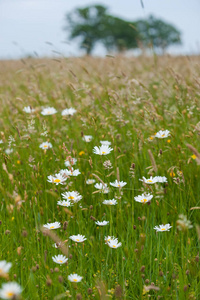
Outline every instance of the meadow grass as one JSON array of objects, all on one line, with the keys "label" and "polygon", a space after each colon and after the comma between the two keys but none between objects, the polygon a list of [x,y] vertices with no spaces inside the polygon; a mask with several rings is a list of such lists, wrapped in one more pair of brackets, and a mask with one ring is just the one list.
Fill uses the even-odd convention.
[{"label": "meadow grass", "polygon": [[[1,240],[0,259],[13,263],[8,278],[2,278],[0,282],[15,281],[23,288],[22,299],[167,299],[200,299],[200,272],[199,268],[200,224],[200,200],[199,159],[186,144],[192,145],[200,153],[200,57],[166,57],[143,58],[108,57],[103,59],[86,57],[82,58],[9,61],[0,62],[0,86],[1,112],[0,129],[2,142],[1,147],[0,183],[1,201],[0,228]],[[47,181],[47,176],[54,174],[65,168],[64,161],[70,156],[78,159],[74,168],[80,170],[81,174],[76,177],[69,177],[63,185],[56,185]],[[77,191],[83,196],[82,200],[67,208],[56,205],[65,191]],[[55,235],[65,243],[68,260],[67,264],[59,265],[52,260],[52,256],[63,254],[63,250],[52,246],[55,242]],[[113,149],[110,154],[102,156],[93,153],[93,148],[100,145],[101,140],[110,141]],[[167,183],[146,184],[138,179],[152,176],[167,176]],[[86,179],[95,179],[96,183],[102,182],[107,184],[110,190],[107,195],[94,188],[94,184],[86,185]],[[104,236],[115,236],[123,244],[115,250],[105,245]],[[154,197],[148,204],[137,203],[133,198],[145,192],[151,193]],[[43,224],[57,221],[61,223],[61,228],[49,232],[42,229]],[[84,235],[88,239],[81,243],[75,243],[68,237],[78,234]],[[84,278],[78,283],[71,283],[68,279],[68,274],[76,273]],[[58,112],[53,115],[41,115],[42,107],[54,107]],[[156,232],[155,226],[168,223],[173,227],[167,232]],[[62,109],[74,107],[78,111],[72,116],[61,116]],[[162,139],[156,138],[155,133],[161,130],[170,130],[170,136]],[[121,189],[110,186],[117,179],[128,183]],[[104,199],[117,199],[118,205],[108,206],[102,204]],[[39,148],[40,144],[47,141],[52,144],[52,148],[47,150]],[[193,227],[189,229],[186,222],[179,221],[181,213],[189,220]],[[36,111],[30,114],[23,111],[24,106],[32,106]],[[96,225],[94,221],[110,221],[108,225],[101,227]],[[93,137],[89,143],[82,139],[85,134]],[[6,153],[6,149],[14,149],[11,154]]]}]

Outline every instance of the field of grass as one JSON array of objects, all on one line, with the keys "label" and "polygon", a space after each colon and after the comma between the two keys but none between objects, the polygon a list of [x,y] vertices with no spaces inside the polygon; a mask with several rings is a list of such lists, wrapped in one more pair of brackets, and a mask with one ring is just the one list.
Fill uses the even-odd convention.
[{"label": "field of grass", "polygon": [[[200,272],[199,263],[200,241],[200,71],[200,57],[154,57],[127,58],[123,57],[51,59],[42,60],[0,61],[0,137],[1,141],[0,188],[1,196],[0,231],[1,239],[0,260],[11,262],[12,266],[7,274],[0,272],[0,289],[5,282],[16,282],[23,288],[19,299],[150,299],[200,299]],[[79,176],[66,176],[64,184],[48,183],[48,176],[57,174],[62,169],[72,169],[64,164],[70,157],[78,159],[73,169],[79,169]],[[83,198],[75,204],[71,198],[72,206],[64,207],[56,203],[64,198],[60,195],[68,191],[77,191]],[[96,155],[93,150],[95,146],[101,146],[100,141],[109,141],[113,150],[107,155]],[[140,180],[144,177],[148,179],[152,176],[164,176],[168,179],[151,185]],[[154,195],[150,202],[142,203],[136,202],[134,197],[146,193]],[[56,264],[51,257],[60,254],[65,255],[69,260],[64,264]],[[53,222],[60,222],[61,227],[54,230],[45,230],[42,225]],[[109,243],[104,240],[107,236],[118,238],[119,247],[111,248]],[[58,112],[51,115],[41,115],[44,107],[54,107]],[[82,243],[72,241],[69,236],[82,234],[87,239]],[[82,277],[81,282],[71,282],[67,277],[74,272]],[[107,184],[109,192],[105,193],[94,187],[96,183]],[[157,232],[154,227],[163,224],[173,226],[167,231]],[[62,116],[61,111],[71,107],[77,110],[73,115]],[[122,188],[109,185],[116,180],[127,182]],[[169,130],[170,134],[159,138],[154,135],[161,130]],[[52,148],[44,150],[39,147],[44,142],[51,142]],[[117,205],[104,205],[103,200],[116,199]],[[95,221],[110,221],[106,226],[97,226]],[[29,106],[36,110],[31,113],[26,113],[23,108]],[[87,179],[95,179],[95,184],[86,184]],[[83,139],[88,135],[92,136],[90,143]],[[60,248],[53,247],[54,242],[59,246],[60,241],[64,242]],[[11,295],[9,299],[17,299]]]}]

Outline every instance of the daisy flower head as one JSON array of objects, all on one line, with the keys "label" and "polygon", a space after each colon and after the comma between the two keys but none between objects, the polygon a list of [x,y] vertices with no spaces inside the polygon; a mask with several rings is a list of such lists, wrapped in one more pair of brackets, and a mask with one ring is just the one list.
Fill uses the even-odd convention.
[{"label": "daisy flower head", "polygon": [[164,176],[156,176],[154,179],[159,183],[167,183],[167,178]]},{"label": "daisy flower head", "polygon": [[60,264],[60,265],[65,263],[69,260],[68,259],[66,256],[62,255],[56,255],[58,256],[54,255],[56,256],[52,257],[52,260],[56,263]]},{"label": "daisy flower head", "polygon": [[11,148],[7,148],[5,151],[6,154],[8,155],[12,153],[13,151],[13,149]]},{"label": "daisy flower head", "polygon": [[156,137],[161,139],[166,138],[169,136],[170,136],[170,131],[168,130],[163,130],[165,131],[161,130],[155,134],[155,138]]},{"label": "daisy flower head", "polygon": [[76,283],[81,281],[83,277],[80,276],[76,274],[71,274],[68,276],[68,280],[72,282],[75,282]]},{"label": "daisy flower head", "polygon": [[31,113],[35,112],[35,108],[34,110],[31,106],[26,106],[28,107],[24,107],[23,110],[23,111],[27,113]]},{"label": "daisy flower head", "polygon": [[44,108],[41,112],[42,115],[52,115],[58,112],[57,111],[54,107],[46,107],[48,108]]},{"label": "daisy flower head", "polygon": [[167,225],[163,225],[155,226],[154,228],[157,232],[168,231],[169,231],[172,226],[169,225],[171,224],[165,224]]},{"label": "daisy flower head", "polygon": [[108,205],[116,205],[117,204],[117,200],[113,199],[111,200],[105,200],[104,199],[103,204]]},{"label": "daisy flower head", "polygon": [[66,160],[65,161],[64,163],[66,167],[70,167],[76,164],[77,160],[76,158],[70,158]]},{"label": "daisy flower head", "polygon": [[96,221],[95,224],[99,226],[104,226],[109,224],[109,221],[105,221],[99,222],[101,221]]},{"label": "daisy flower head", "polygon": [[109,184],[112,185],[110,186],[121,188],[127,184],[127,182],[126,182],[115,180],[115,182]]},{"label": "daisy flower head", "polygon": [[118,239],[111,239],[111,240],[107,242],[107,245],[111,248],[115,248],[115,249],[121,246],[123,244],[120,242],[118,242]]},{"label": "daisy flower head", "polygon": [[70,109],[64,109],[61,114],[62,116],[71,115],[72,116],[75,112],[76,114],[76,109],[72,108],[68,108]]},{"label": "daisy flower head", "polygon": [[101,145],[108,146],[112,145],[111,144],[111,142],[109,141],[100,141]]},{"label": "daisy flower head", "polygon": [[57,174],[53,175],[55,176],[50,175],[46,178],[48,178],[47,180],[48,182],[56,184],[56,185],[61,184],[63,185],[64,183],[67,179],[67,177],[59,173]]},{"label": "daisy flower head", "polygon": [[107,184],[97,183],[96,183],[94,187],[100,191],[101,192],[105,194],[107,194],[109,191],[109,187],[108,189]]},{"label": "daisy flower head", "polygon": [[7,282],[9,283],[4,283],[2,284],[2,288],[0,290],[0,298],[5,299],[15,299],[21,294],[22,290],[21,286],[18,283],[14,282]]},{"label": "daisy flower head", "polygon": [[87,181],[86,179],[86,184],[90,185],[96,182],[95,181],[94,179],[88,179]]},{"label": "daisy flower head", "polygon": [[65,200],[66,198],[67,200],[68,201],[73,201],[75,203],[79,202],[82,198],[82,194],[81,196],[77,191],[74,191],[70,192],[66,192],[61,194]]},{"label": "daisy flower head", "polygon": [[75,169],[75,171],[73,167],[72,166],[70,170],[66,169],[62,169],[59,173],[62,175],[71,176],[77,176],[82,173],[78,170],[80,169]]},{"label": "daisy flower head", "polygon": [[82,141],[89,142],[94,138],[90,135],[84,135],[82,139],[84,140]]},{"label": "daisy flower head", "polygon": [[84,235],[77,234],[79,235],[73,235],[69,237],[69,238],[75,242],[76,242],[80,243],[85,241],[87,238],[86,239]]},{"label": "daisy flower head", "polygon": [[110,240],[115,239],[114,237],[110,236],[105,236],[104,239],[105,243],[108,243]]},{"label": "daisy flower head", "polygon": [[43,150],[52,148],[52,144],[49,142],[42,142],[44,143],[40,144],[39,148],[42,148]]},{"label": "daisy flower head", "polygon": [[62,200],[64,201],[59,200],[57,203],[57,205],[64,206],[65,207],[69,207],[74,205],[68,200]]},{"label": "daisy flower head", "polygon": [[110,153],[113,149],[114,148],[111,148],[107,145],[103,145],[99,147],[95,146],[93,150],[94,153],[98,155],[106,155]]},{"label": "daisy flower head", "polygon": [[142,179],[138,179],[141,181],[142,181],[147,184],[153,184],[157,182],[157,178],[155,176],[153,179],[152,175],[149,179],[146,179],[143,175]]},{"label": "daisy flower head", "polygon": [[153,194],[152,196],[149,192],[148,194],[144,194],[140,195],[134,197],[134,199],[136,202],[145,203],[149,202],[153,197]]},{"label": "daisy flower head", "polygon": [[50,230],[55,229],[57,229],[61,227],[61,226],[60,222],[56,222],[52,223],[48,223],[42,226]]},{"label": "daisy flower head", "polygon": [[12,263],[8,262],[7,263],[4,259],[3,261],[0,261],[0,277],[6,277],[6,276],[8,273],[12,265]]}]

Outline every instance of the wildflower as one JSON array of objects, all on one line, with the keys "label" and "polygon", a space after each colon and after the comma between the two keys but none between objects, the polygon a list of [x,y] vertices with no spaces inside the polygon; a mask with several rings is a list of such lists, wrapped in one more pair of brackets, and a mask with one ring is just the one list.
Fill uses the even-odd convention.
[{"label": "wildflower", "polygon": [[168,224],[164,225],[160,225],[158,226],[160,227],[156,226],[153,228],[158,232],[165,231],[169,231],[172,226],[169,225],[171,224]]},{"label": "wildflower", "polygon": [[95,180],[93,179],[88,179],[86,182],[86,184],[90,185],[91,184],[95,183]]},{"label": "wildflower", "polygon": [[166,141],[169,143],[172,141],[169,139]]},{"label": "wildflower", "polygon": [[155,136],[151,136],[146,140],[151,141],[155,138]]},{"label": "wildflower", "polygon": [[104,168],[107,169],[112,169],[112,167],[113,169],[112,164],[110,160],[106,160],[103,164]]},{"label": "wildflower", "polygon": [[159,183],[166,183],[167,182],[167,178],[165,176],[161,177],[163,176],[157,176],[153,178]]},{"label": "wildflower", "polygon": [[58,112],[57,111],[55,108],[51,107],[46,107],[48,108],[44,108],[41,112],[42,115],[52,115]]},{"label": "wildflower", "polygon": [[35,108],[34,110],[31,106],[26,106],[28,107],[24,107],[23,110],[23,111],[27,113],[31,113],[35,112]]},{"label": "wildflower", "polygon": [[68,260],[69,259],[65,257],[67,256],[61,255],[57,255],[56,257],[56,255],[53,257],[52,258],[55,263],[62,264],[66,263]]},{"label": "wildflower", "polygon": [[12,265],[12,263],[8,262],[7,263],[4,259],[3,261],[0,261],[0,277],[6,277],[8,272],[9,272],[10,269]]},{"label": "wildflower", "polygon": [[108,147],[110,146],[105,145],[105,146],[103,145],[98,148],[97,146],[94,147],[93,152],[98,155],[106,155],[110,153],[113,149],[113,148]]},{"label": "wildflower", "polygon": [[90,135],[84,135],[82,139],[84,140],[82,141],[89,142],[91,141],[93,137]]},{"label": "wildflower", "polygon": [[94,187],[99,190],[105,194],[109,192],[109,187],[108,189],[107,184],[104,184],[104,185],[101,183],[96,183]]},{"label": "wildflower", "polygon": [[65,159],[65,163],[64,161],[66,167],[70,167],[76,164],[77,160],[76,158],[70,158],[66,160]]},{"label": "wildflower", "polygon": [[69,237],[69,238],[75,242],[76,242],[80,243],[85,241],[87,238],[86,239],[84,235],[77,234],[79,235],[73,235]]},{"label": "wildflower", "polygon": [[104,226],[110,223],[108,222],[110,221],[105,221],[99,222],[101,221],[96,221],[95,224],[99,226]]},{"label": "wildflower", "polygon": [[56,222],[52,223],[48,223],[42,226],[50,230],[53,229],[57,229],[61,227],[61,226],[60,222]]},{"label": "wildflower", "polygon": [[49,149],[52,148],[52,144],[48,142],[43,142],[42,145],[41,143],[39,147],[45,150],[45,149]]},{"label": "wildflower", "polygon": [[159,138],[163,139],[161,138],[166,138],[166,137],[170,136],[170,131],[168,130],[163,130],[165,131],[161,130],[155,134],[155,137]]},{"label": "wildflower", "polygon": [[67,179],[68,178],[63,176],[65,175],[63,175],[59,173],[57,174],[53,175],[55,176],[49,175],[47,181],[51,183],[55,183],[56,185],[61,184],[63,185],[64,183]]},{"label": "wildflower", "polygon": [[193,225],[192,225],[190,220],[187,220],[187,217],[185,215],[181,214],[179,216],[179,220],[177,220],[176,225],[177,225],[177,229],[180,231],[187,231],[189,229],[193,228]]},{"label": "wildflower", "polygon": [[61,114],[62,116],[71,115],[72,116],[75,112],[76,114],[76,109],[72,108],[68,108],[70,109],[64,109]]},{"label": "wildflower", "polygon": [[121,188],[127,184],[127,182],[126,182],[115,180],[115,182],[109,184],[112,185],[110,186]]},{"label": "wildflower", "polygon": [[117,248],[121,246],[122,244],[120,241],[119,243],[117,238],[115,239],[111,239],[111,240],[107,242],[107,245],[111,248]]},{"label": "wildflower", "polygon": [[61,200],[57,202],[57,206],[58,205],[66,207],[69,207],[73,205],[70,201],[66,200],[61,201]]},{"label": "wildflower", "polygon": [[76,169],[74,170],[72,166],[70,170],[66,169],[62,169],[59,173],[59,174],[69,176],[77,176],[82,173],[78,170],[80,169]]},{"label": "wildflower", "polygon": [[107,141],[100,141],[101,145],[108,146],[112,145],[111,144],[111,142]]},{"label": "wildflower", "polygon": [[14,282],[7,282],[9,283],[4,283],[2,284],[2,288],[0,290],[0,297],[3,299],[15,299],[21,294],[22,290],[21,286],[18,283]]},{"label": "wildflower", "polygon": [[8,155],[12,153],[13,151],[13,149],[11,148],[7,148],[5,151],[6,154]]},{"label": "wildflower", "polygon": [[197,157],[194,153],[191,157],[194,161]]},{"label": "wildflower", "polygon": [[139,195],[134,197],[134,200],[138,202],[145,203],[149,202],[153,197],[153,195],[152,195],[148,193],[149,194],[145,194]]},{"label": "wildflower", "polygon": [[69,201],[73,201],[75,203],[79,202],[82,198],[82,194],[81,196],[77,191],[73,191],[71,192],[67,192],[60,194],[64,197],[63,198],[68,200]]},{"label": "wildflower", "polygon": [[153,184],[157,182],[156,176],[154,179],[152,176],[148,179],[146,179],[143,175],[142,179],[138,179],[141,181],[142,181],[147,184]]},{"label": "wildflower", "polygon": [[80,151],[79,154],[79,156],[81,156],[85,154],[85,152],[84,151]]},{"label": "wildflower", "polygon": [[104,199],[103,204],[108,205],[116,205],[117,204],[117,200],[113,199],[111,200],[105,200]]},{"label": "wildflower", "polygon": [[71,274],[68,276],[68,280],[72,282],[80,282],[81,281],[83,277],[80,276],[76,274]]},{"label": "wildflower", "polygon": [[106,244],[113,239],[114,241],[115,237],[109,236],[106,237],[105,235],[104,240]]}]

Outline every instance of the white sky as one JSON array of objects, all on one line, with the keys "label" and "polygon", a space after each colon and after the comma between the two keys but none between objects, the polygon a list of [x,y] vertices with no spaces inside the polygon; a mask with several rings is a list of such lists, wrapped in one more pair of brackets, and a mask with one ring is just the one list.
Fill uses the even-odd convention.
[{"label": "white sky", "polygon": [[[172,49],[173,53],[191,54],[192,53],[200,53],[200,0],[143,0],[144,6],[144,10],[141,6],[140,0],[101,0],[97,1],[91,0],[0,0],[0,59],[13,59],[25,56],[29,54],[35,56],[34,51],[40,56],[48,56],[55,55],[53,51],[57,51],[66,56],[76,55],[80,55],[81,53],[75,40],[68,43],[63,43],[67,38],[67,33],[62,30],[65,25],[65,14],[77,7],[83,7],[88,5],[97,4],[106,5],[109,9],[109,13],[128,20],[135,20],[140,18],[144,18],[151,14],[168,22],[177,27],[182,33],[182,37],[183,45]],[[95,55],[105,55],[105,51],[100,47],[96,47]],[[54,45],[50,45],[45,42],[50,42]]]}]

